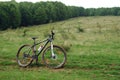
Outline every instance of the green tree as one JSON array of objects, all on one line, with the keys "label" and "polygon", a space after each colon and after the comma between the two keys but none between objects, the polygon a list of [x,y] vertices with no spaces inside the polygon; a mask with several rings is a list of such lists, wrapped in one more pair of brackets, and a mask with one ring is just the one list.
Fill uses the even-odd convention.
[{"label": "green tree", "polygon": [[54,5],[56,13],[56,19],[57,21],[62,20],[68,19],[67,18],[67,6],[64,6],[66,5],[60,2],[55,2]]},{"label": "green tree", "polygon": [[18,4],[15,2],[1,2],[0,5],[0,29],[3,30],[7,29],[8,28],[17,28],[20,24],[21,23],[20,16],[20,12],[18,8]]},{"label": "green tree", "polygon": [[26,26],[34,24],[33,23],[33,16],[31,8],[33,4],[34,3],[28,2],[21,2],[20,4],[19,2],[19,7],[21,15],[21,26]]},{"label": "green tree", "polygon": [[79,7],[79,16],[84,16],[85,14],[85,9],[83,7]]},{"label": "green tree", "polygon": [[47,3],[46,7],[45,5],[47,17],[47,22],[54,22],[56,19],[57,18],[55,9],[55,5],[53,3],[55,2],[47,2]]},{"label": "green tree", "polygon": [[21,15],[19,10],[18,5],[16,2],[13,2],[9,3],[9,10],[8,14],[9,12],[10,22],[10,28],[16,28],[20,26],[21,22]]},{"label": "green tree", "polygon": [[39,7],[35,10],[34,19],[34,24],[41,24],[46,23],[47,17],[47,13],[46,15],[45,9],[41,8],[43,7]]}]

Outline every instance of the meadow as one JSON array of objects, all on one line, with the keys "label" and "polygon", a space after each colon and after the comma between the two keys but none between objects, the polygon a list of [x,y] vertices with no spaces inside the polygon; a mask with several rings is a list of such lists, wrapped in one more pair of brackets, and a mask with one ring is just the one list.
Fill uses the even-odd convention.
[{"label": "meadow", "polygon": [[[97,16],[95,17],[79,17],[70,19],[63,21],[46,24],[41,25],[37,25],[29,27],[24,27],[12,30],[10,29],[4,31],[0,31],[0,80],[119,80],[120,78],[120,16]],[[38,37],[37,41],[43,40],[43,39],[47,37],[50,32],[51,28],[52,30],[54,27],[55,37],[54,44],[61,46],[66,50],[67,54],[67,62],[64,67],[65,68],[57,69],[50,69],[48,68],[42,63],[41,56],[39,58],[39,66],[36,66],[35,63],[26,68],[19,67],[17,63],[16,62],[16,55],[17,51],[21,45],[26,44],[32,44],[33,42],[31,38],[31,37],[36,36]]]}]

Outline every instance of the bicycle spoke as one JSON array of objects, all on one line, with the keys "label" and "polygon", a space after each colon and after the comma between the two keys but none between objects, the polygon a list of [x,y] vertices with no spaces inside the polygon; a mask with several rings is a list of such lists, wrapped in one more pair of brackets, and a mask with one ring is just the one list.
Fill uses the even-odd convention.
[{"label": "bicycle spoke", "polygon": [[64,51],[62,50],[63,49],[57,46],[52,46],[55,48],[53,49],[54,57],[51,52],[51,48],[49,47],[44,51],[43,56],[44,63],[49,67],[52,68],[59,68],[63,66],[65,64],[66,60],[66,55]]},{"label": "bicycle spoke", "polygon": [[33,52],[30,46],[28,45],[23,45],[19,50],[17,54],[17,60],[19,65],[24,67],[28,65],[32,62],[33,58],[32,59]]}]

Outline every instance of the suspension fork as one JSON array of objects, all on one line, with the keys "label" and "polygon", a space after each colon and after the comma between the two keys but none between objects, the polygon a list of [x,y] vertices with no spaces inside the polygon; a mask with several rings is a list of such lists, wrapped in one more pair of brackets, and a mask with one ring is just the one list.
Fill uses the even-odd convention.
[{"label": "suspension fork", "polygon": [[52,57],[56,56],[55,55],[53,49],[53,43],[51,41],[51,49]]}]

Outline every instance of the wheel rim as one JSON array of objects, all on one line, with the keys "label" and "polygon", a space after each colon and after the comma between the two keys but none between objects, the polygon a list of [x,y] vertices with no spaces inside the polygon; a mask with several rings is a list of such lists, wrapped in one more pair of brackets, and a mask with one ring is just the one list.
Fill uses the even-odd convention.
[{"label": "wheel rim", "polygon": [[20,66],[26,66],[30,64],[32,60],[32,57],[33,53],[31,47],[28,45],[25,46],[20,49],[17,57],[18,63]]},{"label": "wheel rim", "polygon": [[65,55],[65,54],[63,50],[61,48],[57,47],[54,46],[54,50],[53,51],[55,55],[56,56],[52,56],[51,52],[51,48],[50,47],[46,49],[45,53],[43,58],[46,65],[51,68],[58,68],[62,67],[62,66],[65,62],[65,58],[66,60]]}]

